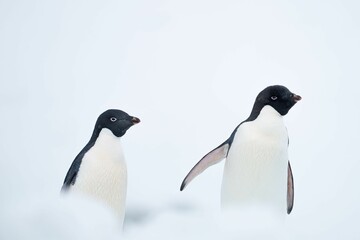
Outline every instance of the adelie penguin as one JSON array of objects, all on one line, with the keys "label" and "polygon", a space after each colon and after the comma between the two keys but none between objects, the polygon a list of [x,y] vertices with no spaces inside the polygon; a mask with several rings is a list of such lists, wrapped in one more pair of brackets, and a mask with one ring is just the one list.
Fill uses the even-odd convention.
[{"label": "adelie penguin", "polygon": [[210,166],[217,163],[226,158],[223,175],[221,194],[221,200],[222,208],[230,207],[259,206],[263,206],[273,209],[278,212],[285,212],[287,208],[288,215],[292,211],[294,200],[294,187],[292,171],[288,157],[288,144],[289,142],[287,130],[282,119],[296,103],[301,100],[301,97],[291,92],[284,86],[276,85],[267,87],[258,94],[249,117],[238,125],[227,140],[206,155],[192,168],[183,181],[180,189],[181,191],[197,176]]},{"label": "adelie penguin", "polygon": [[66,175],[62,188],[62,192],[78,192],[94,198],[106,204],[116,212],[122,225],[125,213],[125,205],[127,185],[127,170],[123,152],[120,140],[129,128],[140,122],[139,118],[131,116],[121,110],[111,109],[101,114],[97,120],[90,140],[76,157]]}]

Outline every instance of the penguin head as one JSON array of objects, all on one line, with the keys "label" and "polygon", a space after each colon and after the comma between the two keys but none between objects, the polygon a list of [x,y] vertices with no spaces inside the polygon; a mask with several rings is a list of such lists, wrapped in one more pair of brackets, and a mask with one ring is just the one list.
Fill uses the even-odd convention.
[{"label": "penguin head", "polygon": [[119,137],[123,136],[130,127],[140,122],[140,119],[129,115],[125,112],[120,110],[114,109],[109,109],[100,115],[97,120],[95,128],[100,130],[104,128],[111,130],[113,134],[117,137]]},{"label": "penguin head", "polygon": [[290,109],[299,101],[302,99],[300,96],[293,93],[290,90],[283,86],[279,85],[273,85],[275,86],[270,86],[266,88],[258,94],[258,95],[255,102],[256,105],[261,108],[267,105],[269,105],[273,107],[279,114],[283,115],[283,116],[287,114]]}]

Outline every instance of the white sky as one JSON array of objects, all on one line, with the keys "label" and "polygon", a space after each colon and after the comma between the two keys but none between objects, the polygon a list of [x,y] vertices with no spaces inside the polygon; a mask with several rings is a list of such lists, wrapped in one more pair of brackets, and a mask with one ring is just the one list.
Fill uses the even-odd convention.
[{"label": "white sky", "polygon": [[58,194],[64,177],[73,159],[89,139],[97,116],[107,108],[118,108],[140,118],[142,122],[128,131],[123,140],[129,171],[128,207],[158,209],[169,205],[192,206],[196,209],[213,212],[218,211],[222,165],[212,167],[192,182],[185,192],[178,191],[182,179],[190,169],[202,156],[225,140],[236,126],[249,115],[255,96],[268,85],[281,83],[304,98],[285,116],[290,138],[290,157],[295,179],[295,208],[288,221],[297,227],[311,219],[312,228],[304,227],[303,236],[326,236],[323,232],[315,230],[314,225],[324,228],[328,235],[334,237],[346,235],[352,239],[360,236],[358,224],[360,193],[360,165],[358,156],[360,111],[357,102],[359,98],[360,34],[360,5],[358,1],[169,1],[70,1],[0,1],[0,153],[0,186],[2,207],[7,208],[10,202],[23,203],[27,197]]}]

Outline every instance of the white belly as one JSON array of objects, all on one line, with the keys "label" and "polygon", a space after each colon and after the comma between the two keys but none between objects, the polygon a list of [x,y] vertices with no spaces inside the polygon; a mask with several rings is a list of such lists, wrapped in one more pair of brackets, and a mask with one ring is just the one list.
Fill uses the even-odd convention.
[{"label": "white belly", "polygon": [[249,122],[243,123],[238,129],[227,157],[224,169],[222,188],[222,207],[233,206],[254,206],[269,207],[278,211],[286,212],[286,202],[287,184],[288,140],[287,131],[281,115],[270,106],[265,106],[256,120]]},{"label": "white belly", "polygon": [[121,139],[113,135],[111,131],[107,129],[103,129],[100,133],[95,145],[84,155],[75,184],[72,186],[71,191],[76,191],[90,195],[104,202],[114,210],[119,215],[121,223],[123,222],[125,211],[125,206],[127,182],[127,171],[123,153],[121,146],[120,140]]}]

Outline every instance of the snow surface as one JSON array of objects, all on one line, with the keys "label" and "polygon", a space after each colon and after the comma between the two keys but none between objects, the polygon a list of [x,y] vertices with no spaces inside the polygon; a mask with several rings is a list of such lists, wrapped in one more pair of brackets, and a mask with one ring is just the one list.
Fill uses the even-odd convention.
[{"label": "snow surface", "polygon": [[[358,154],[360,109],[358,105],[360,40],[359,1],[206,1],[202,0],[182,1],[112,1],[32,1],[0,1],[0,153],[0,239],[120,239],[115,220],[106,209],[87,199],[61,198],[59,194],[63,179],[73,159],[89,139],[97,116],[107,108],[118,108],[142,119],[141,123],[130,129],[124,137],[123,146],[127,161],[129,179],[126,222],[122,239],[237,239],[241,238],[264,239],[302,239],[359,239],[360,165]],[[284,117],[290,138],[289,154],[295,181],[295,203],[293,211],[282,223],[274,222],[264,211],[256,211],[251,218],[248,213],[235,220],[224,220],[220,213],[220,191],[223,163],[213,166],[193,181],[182,193],[179,189],[182,179],[202,156],[225,140],[236,126],[249,115],[255,97],[265,86],[280,83],[304,98]]]}]

